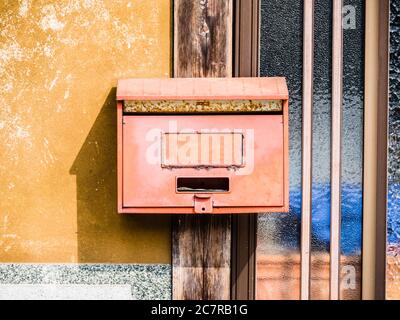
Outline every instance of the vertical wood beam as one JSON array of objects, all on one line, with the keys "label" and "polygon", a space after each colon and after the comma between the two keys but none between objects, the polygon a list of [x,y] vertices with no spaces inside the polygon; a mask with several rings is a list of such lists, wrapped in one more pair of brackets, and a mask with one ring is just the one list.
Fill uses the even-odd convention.
[{"label": "vertical wood beam", "polygon": [[222,1],[214,0],[174,0],[174,77],[188,78],[197,77],[232,77],[232,32],[233,0]]},{"label": "vertical wood beam", "polygon": [[312,203],[312,125],[313,103],[313,74],[314,52],[314,0],[304,0],[304,20],[303,43],[303,113],[302,156],[302,208],[301,231],[301,300],[308,300],[310,296],[310,270],[311,248],[311,225]]},{"label": "vertical wood beam", "polygon": [[259,75],[259,44],[260,38],[259,34],[260,30],[260,0],[235,0],[235,10],[234,21],[235,27],[234,62],[234,76],[239,77],[255,77]]},{"label": "vertical wood beam", "polygon": [[[256,246],[257,215],[251,214],[249,215],[236,215],[232,216],[232,261],[231,276],[232,280],[231,294],[231,298],[235,300],[251,300],[255,298]],[[259,75],[259,38],[260,16],[260,0],[236,0],[234,11],[234,77],[255,77]]]},{"label": "vertical wood beam", "polygon": [[[210,300],[230,299],[231,231],[231,215],[209,215],[173,216],[172,231],[173,299]],[[207,0],[174,0],[174,77],[232,77],[232,27],[233,1]]]},{"label": "vertical wood beam", "polygon": [[379,50],[379,2],[382,0],[366,0],[365,43],[365,89],[364,118],[364,164],[363,199],[363,234],[362,257],[362,300],[375,300],[375,257],[376,235],[376,209],[377,157],[377,106],[378,96],[379,62],[378,54]]},{"label": "vertical wood beam", "polygon": [[388,179],[387,172],[388,150],[388,119],[389,97],[389,60],[390,5],[390,0],[380,0],[379,5],[379,70],[377,124],[377,195],[376,218],[376,248],[375,287],[375,299],[384,300],[386,297],[386,269],[387,231],[387,189]]},{"label": "vertical wood beam", "polygon": [[343,76],[343,39],[342,16],[343,0],[333,0],[333,38],[332,45],[333,49],[332,58],[332,137],[331,164],[331,224],[330,228],[331,232],[330,239],[330,300],[339,300],[340,286],[340,254],[341,250],[340,246],[341,214],[341,133],[342,126]]}]

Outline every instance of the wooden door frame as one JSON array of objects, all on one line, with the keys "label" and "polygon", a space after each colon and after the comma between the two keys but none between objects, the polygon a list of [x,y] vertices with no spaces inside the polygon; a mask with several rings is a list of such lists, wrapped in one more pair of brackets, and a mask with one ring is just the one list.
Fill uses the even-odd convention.
[{"label": "wooden door frame", "polygon": [[389,0],[366,0],[365,44],[365,81],[364,124],[364,171],[363,194],[363,235],[362,258],[362,300],[384,300],[386,296],[386,246],[387,228],[386,224],[387,216],[387,171],[388,137],[389,73],[389,23],[390,17]]},{"label": "wooden door frame", "polygon": [[[256,293],[256,249],[257,227],[257,214],[252,214],[248,215],[238,215],[232,216],[231,239],[232,237],[231,251],[231,300],[251,300],[255,299]],[[233,75],[236,77],[256,77],[259,75],[260,29],[260,0],[236,0],[234,3],[234,9],[233,28],[234,32],[233,53]]]},{"label": "wooden door frame", "polygon": [[379,63],[378,88],[377,119],[377,191],[376,195],[377,199],[376,208],[376,238],[375,267],[375,299],[382,300],[386,299],[386,263],[387,241],[387,212],[388,156],[388,120],[389,98],[389,66],[390,60],[389,56],[390,50],[390,0],[380,0],[379,5],[379,51],[378,55]]}]

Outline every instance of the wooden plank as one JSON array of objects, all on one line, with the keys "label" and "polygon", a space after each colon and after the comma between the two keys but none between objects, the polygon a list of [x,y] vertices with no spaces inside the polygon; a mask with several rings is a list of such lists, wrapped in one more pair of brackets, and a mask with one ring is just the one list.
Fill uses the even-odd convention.
[{"label": "wooden plank", "polygon": [[304,7],[303,56],[303,122],[302,145],[302,208],[301,231],[301,300],[309,300],[310,279],[311,239],[311,214],[312,208],[311,204],[312,180],[312,125],[313,103],[313,71],[314,49],[314,0],[304,0]]},{"label": "wooden plank", "polygon": [[[178,216],[173,218],[172,233],[173,295],[173,299],[198,299],[217,300],[230,298],[231,233],[231,216],[201,215],[194,216]],[[232,0],[227,1],[211,0],[174,0],[174,7],[175,24],[174,29],[174,65],[175,77],[230,77],[232,72]]]},{"label": "wooden plank", "polygon": [[230,77],[232,74],[232,14],[233,0],[224,1],[216,0],[174,0],[174,16],[175,20],[174,29],[174,76],[183,78],[200,77]]},{"label": "wooden plank", "polygon": [[339,286],[340,282],[340,244],[341,210],[341,136],[342,122],[343,80],[343,41],[342,14],[343,0],[333,0],[333,36],[332,45],[333,49],[332,58],[332,139],[331,162],[331,200],[330,253],[330,300],[339,300],[339,296],[340,290]]}]

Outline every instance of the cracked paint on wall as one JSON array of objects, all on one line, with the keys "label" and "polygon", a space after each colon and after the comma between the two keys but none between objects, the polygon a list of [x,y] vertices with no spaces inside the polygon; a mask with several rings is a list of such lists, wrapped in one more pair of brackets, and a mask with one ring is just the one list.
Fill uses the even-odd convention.
[{"label": "cracked paint on wall", "polygon": [[44,0],[3,0],[0,4],[0,157],[0,262],[101,262],[130,263],[170,263],[170,230],[168,218],[125,217],[116,215],[116,167],[115,87],[118,78],[139,77],[169,77],[170,67],[170,0],[72,0],[66,1]]}]

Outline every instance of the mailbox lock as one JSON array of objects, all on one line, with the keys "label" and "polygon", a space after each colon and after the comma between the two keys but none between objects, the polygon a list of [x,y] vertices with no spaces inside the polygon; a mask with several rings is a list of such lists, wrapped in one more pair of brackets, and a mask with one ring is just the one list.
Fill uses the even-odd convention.
[{"label": "mailbox lock", "polygon": [[213,211],[213,201],[211,195],[204,194],[200,194],[198,195],[194,195],[194,209],[195,213],[202,214],[208,213],[212,213]]}]

